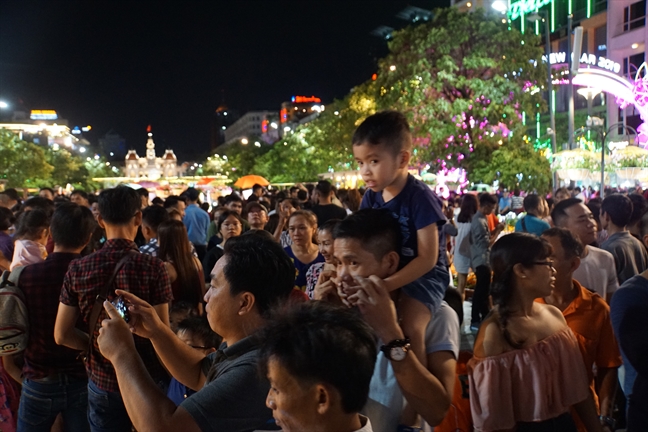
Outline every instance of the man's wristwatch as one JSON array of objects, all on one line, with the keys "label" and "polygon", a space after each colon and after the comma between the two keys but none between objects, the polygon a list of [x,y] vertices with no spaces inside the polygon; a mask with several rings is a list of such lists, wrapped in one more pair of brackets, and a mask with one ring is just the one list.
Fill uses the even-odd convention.
[{"label": "man's wristwatch", "polygon": [[396,361],[401,361],[406,358],[407,353],[410,349],[410,339],[406,337],[405,339],[396,339],[392,341],[385,345],[382,345],[380,349],[385,355],[389,360]]},{"label": "man's wristwatch", "polygon": [[602,426],[606,426],[610,428],[610,429],[614,431],[616,427],[616,420],[611,417],[605,416],[600,416],[600,421]]}]

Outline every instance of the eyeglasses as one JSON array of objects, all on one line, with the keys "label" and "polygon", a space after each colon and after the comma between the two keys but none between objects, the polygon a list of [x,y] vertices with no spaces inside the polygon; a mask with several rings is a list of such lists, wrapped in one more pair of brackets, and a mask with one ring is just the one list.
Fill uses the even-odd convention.
[{"label": "eyeglasses", "polygon": [[538,265],[547,266],[551,268],[553,270],[555,270],[554,266],[554,262],[550,260],[546,260],[548,261],[537,261],[530,263],[533,265]]}]

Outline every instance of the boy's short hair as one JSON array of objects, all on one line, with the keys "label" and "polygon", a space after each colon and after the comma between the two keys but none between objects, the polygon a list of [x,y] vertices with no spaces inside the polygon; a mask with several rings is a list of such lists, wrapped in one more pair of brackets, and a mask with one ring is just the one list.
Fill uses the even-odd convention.
[{"label": "boy's short hair", "polygon": [[142,187],[136,190],[136,191],[139,196],[148,198],[149,196],[149,192],[146,188]]},{"label": "boy's short hair", "polygon": [[331,183],[327,180],[319,180],[315,188],[320,194],[320,195],[324,197],[328,197],[331,193],[333,189]]},{"label": "boy's short hair", "polygon": [[552,212],[551,213],[551,217],[554,223],[558,227],[564,227],[567,221],[568,217],[566,210],[571,207],[580,204],[584,202],[577,198],[568,198],[563,200],[556,204]]},{"label": "boy's short hair", "polygon": [[525,211],[536,210],[540,207],[541,201],[539,196],[535,194],[529,194],[524,198],[523,202],[523,206]]},{"label": "boy's short hair", "polygon": [[293,261],[269,233],[259,230],[251,230],[237,237],[230,238],[224,245],[224,255],[227,260],[223,270],[225,278],[230,286],[230,294],[236,295],[242,292],[251,292],[255,297],[255,304],[260,315],[265,317],[273,306],[286,302],[294,287],[295,279],[295,269]]},{"label": "boy's short hair", "polygon": [[366,118],[355,131],[352,140],[354,146],[367,143],[373,145],[384,145],[395,157],[403,150],[407,151],[411,150],[412,144],[412,139],[410,127],[408,121],[402,113],[395,111],[382,111]]},{"label": "boy's short hair", "polygon": [[164,222],[170,220],[170,216],[168,211],[162,207],[154,205],[145,208],[142,212],[142,222],[148,227],[154,231],[157,232],[159,225]]},{"label": "boy's short hair", "polygon": [[400,226],[397,220],[388,209],[363,209],[349,216],[338,223],[333,232],[333,239],[357,239],[361,244],[363,249],[371,251],[377,260],[380,260],[391,251],[400,252],[402,237]]},{"label": "boy's short hair", "polygon": [[78,195],[85,199],[85,200],[89,200],[89,196],[88,193],[82,190],[77,189],[73,191],[72,191],[70,195],[71,198],[74,195]]},{"label": "boy's short hair", "polygon": [[200,193],[198,190],[192,187],[187,188],[183,193],[189,200],[193,202],[198,201]]},{"label": "boy's short hair", "polygon": [[232,194],[226,196],[225,199],[225,205],[226,205],[232,202],[238,202],[243,203],[243,199],[237,194],[236,193],[232,193]]},{"label": "boy's short hair", "polygon": [[50,223],[51,235],[55,244],[67,248],[76,249],[86,245],[97,226],[93,215],[90,209],[70,202],[71,203],[63,203],[56,207]]},{"label": "boy's short hair", "polygon": [[135,190],[127,186],[118,186],[112,189],[107,189],[101,192],[98,200],[99,208],[99,212],[103,220],[108,223],[114,225],[125,225],[131,221],[136,214],[140,211],[141,205],[141,201],[140,197]]},{"label": "boy's short hair", "polygon": [[631,219],[633,211],[633,205],[631,200],[626,196],[619,194],[613,194],[604,198],[604,199],[601,205],[601,212],[608,215],[615,226],[622,227],[626,227],[629,223]]},{"label": "boy's short hair", "polygon": [[497,199],[492,195],[486,192],[483,193],[479,195],[479,202],[480,206],[489,205],[496,205],[497,203]]},{"label": "boy's short hair", "polygon": [[222,342],[222,338],[212,330],[206,317],[204,316],[190,316],[180,322],[177,327],[177,333],[184,331],[189,332],[195,336],[201,341],[202,345],[205,349],[212,348],[218,348]]},{"label": "boy's short hair", "polygon": [[153,198],[152,203],[154,205],[158,205],[158,207],[161,203],[163,207],[164,203],[164,200],[159,197],[155,196],[157,197]]},{"label": "boy's short hair", "polygon": [[565,254],[565,258],[570,259],[577,257],[581,257],[583,253],[584,247],[578,238],[567,229],[555,227],[547,230],[542,233],[542,237],[555,238],[559,240]]},{"label": "boy's short hair", "polygon": [[318,383],[325,383],[335,388],[340,393],[342,409],[349,414],[359,412],[366,403],[377,354],[377,346],[372,330],[361,316],[349,309],[345,309],[325,302],[305,302],[292,307],[275,311],[272,318],[264,329],[259,365],[263,375],[267,376],[269,360],[274,360],[301,384],[310,385]]},{"label": "boy's short hair", "polygon": [[176,207],[178,202],[183,201],[181,202],[185,203],[185,199],[184,198],[179,196],[171,195],[166,198],[164,202],[164,208],[167,208]]},{"label": "boy's short hair", "polygon": [[23,204],[23,210],[30,209],[39,209],[45,212],[50,218],[53,214],[55,209],[55,205],[53,201],[39,196],[34,196],[26,200]]}]

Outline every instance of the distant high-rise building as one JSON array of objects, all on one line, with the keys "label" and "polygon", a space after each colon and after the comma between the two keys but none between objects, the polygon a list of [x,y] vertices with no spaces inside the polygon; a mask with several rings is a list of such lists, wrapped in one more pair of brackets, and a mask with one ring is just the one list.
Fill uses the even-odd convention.
[{"label": "distant high-rise building", "polygon": [[212,119],[211,130],[211,149],[213,150],[226,142],[226,132],[227,128],[234,124],[240,117],[238,111],[229,109],[226,105],[221,105],[216,110]]},{"label": "distant high-rise building", "polygon": [[278,113],[275,111],[251,111],[246,113],[239,119],[224,130],[225,134],[225,142],[230,143],[239,139],[248,138],[253,136],[260,137],[265,133],[268,132],[268,125],[277,117]]},{"label": "distant high-rise building", "polygon": [[279,133],[281,137],[299,124],[306,123],[318,117],[321,111],[325,109],[320,98],[313,96],[293,96],[289,102],[285,102],[281,104]]}]

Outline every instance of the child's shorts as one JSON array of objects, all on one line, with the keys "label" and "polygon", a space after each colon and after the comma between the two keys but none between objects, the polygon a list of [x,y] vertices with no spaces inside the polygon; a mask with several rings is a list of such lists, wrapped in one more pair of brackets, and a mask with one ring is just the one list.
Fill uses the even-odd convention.
[{"label": "child's shorts", "polygon": [[433,314],[436,311],[442,302],[450,280],[448,270],[444,267],[436,266],[432,271],[413,282],[406,285],[401,288],[401,292],[410,297],[422,303],[428,307]]}]

